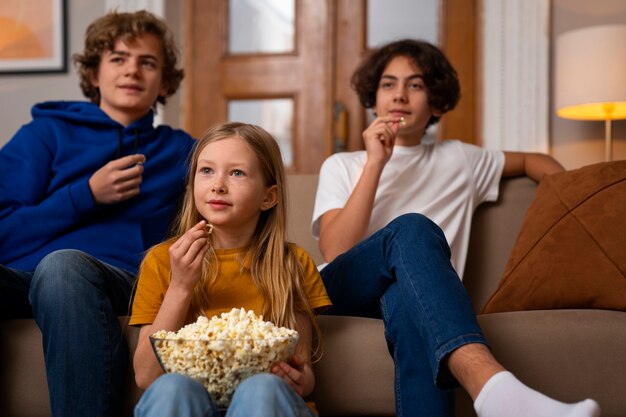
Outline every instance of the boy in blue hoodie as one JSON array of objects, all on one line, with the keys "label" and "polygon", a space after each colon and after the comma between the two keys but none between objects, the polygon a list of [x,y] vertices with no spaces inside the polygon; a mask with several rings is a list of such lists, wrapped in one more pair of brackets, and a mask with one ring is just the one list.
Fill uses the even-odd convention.
[{"label": "boy in blue hoodie", "polygon": [[183,71],[177,67],[177,54],[172,35],[165,23],[149,13],[143,11],[135,13],[110,13],[92,23],[87,29],[84,53],[73,56],[81,78],[81,89],[90,102],[48,102],[35,105],[32,111],[33,120],[21,128],[0,151],[0,318],[32,315],[42,331],[52,416],[119,416],[128,358],[117,316],[127,314],[133,284],[144,251],[165,238],[184,188],[187,157],[194,140],[183,131],[166,126],[153,127],[154,107],[176,92],[183,77]]}]

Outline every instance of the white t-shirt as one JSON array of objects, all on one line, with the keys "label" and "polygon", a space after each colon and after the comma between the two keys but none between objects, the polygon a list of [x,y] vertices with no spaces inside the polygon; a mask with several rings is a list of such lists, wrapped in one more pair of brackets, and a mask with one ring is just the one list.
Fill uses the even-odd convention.
[{"label": "white t-shirt", "polygon": [[[454,139],[408,147],[396,146],[390,159],[382,172],[375,198],[371,220],[365,237],[368,237],[402,214],[411,213],[422,213],[442,228],[451,249],[453,266],[461,278],[465,267],[472,216],[476,207],[483,202],[497,200],[500,180],[504,164],[504,154],[500,151],[489,151]],[[343,208],[360,177],[367,155],[365,151],[332,154],[323,164],[320,172],[312,223],[313,236],[319,239],[319,222],[322,215],[329,210]]]}]

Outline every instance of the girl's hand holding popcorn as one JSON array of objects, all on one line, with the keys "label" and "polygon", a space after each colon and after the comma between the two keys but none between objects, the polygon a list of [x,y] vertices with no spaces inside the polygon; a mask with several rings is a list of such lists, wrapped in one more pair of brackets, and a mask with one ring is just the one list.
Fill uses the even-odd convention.
[{"label": "girl's hand holding popcorn", "polygon": [[202,220],[190,229],[177,240],[169,249],[169,253],[171,265],[171,281],[170,286],[175,288],[177,287],[187,291],[191,291],[200,277],[203,259],[209,248],[208,236],[205,227],[207,222]]}]

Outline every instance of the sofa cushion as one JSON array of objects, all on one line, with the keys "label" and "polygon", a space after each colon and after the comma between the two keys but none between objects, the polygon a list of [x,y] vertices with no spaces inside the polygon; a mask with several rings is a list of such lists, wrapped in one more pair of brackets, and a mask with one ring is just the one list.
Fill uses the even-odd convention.
[{"label": "sofa cushion", "polygon": [[565,308],[600,308],[626,311],[626,160],[591,165],[576,170],[558,173],[544,178],[539,185],[535,198],[528,211],[498,288],[483,308],[482,313],[527,310]]}]

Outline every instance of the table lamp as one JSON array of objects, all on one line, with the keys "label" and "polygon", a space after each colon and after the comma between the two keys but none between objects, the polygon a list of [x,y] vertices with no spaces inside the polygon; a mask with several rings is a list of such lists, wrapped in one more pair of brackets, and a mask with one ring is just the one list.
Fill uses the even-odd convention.
[{"label": "table lamp", "polygon": [[603,25],[583,28],[566,32],[560,35],[556,40],[555,79],[555,96],[557,116],[568,119],[605,121],[605,156],[607,161],[612,160],[611,120],[626,119],[626,25]]}]

